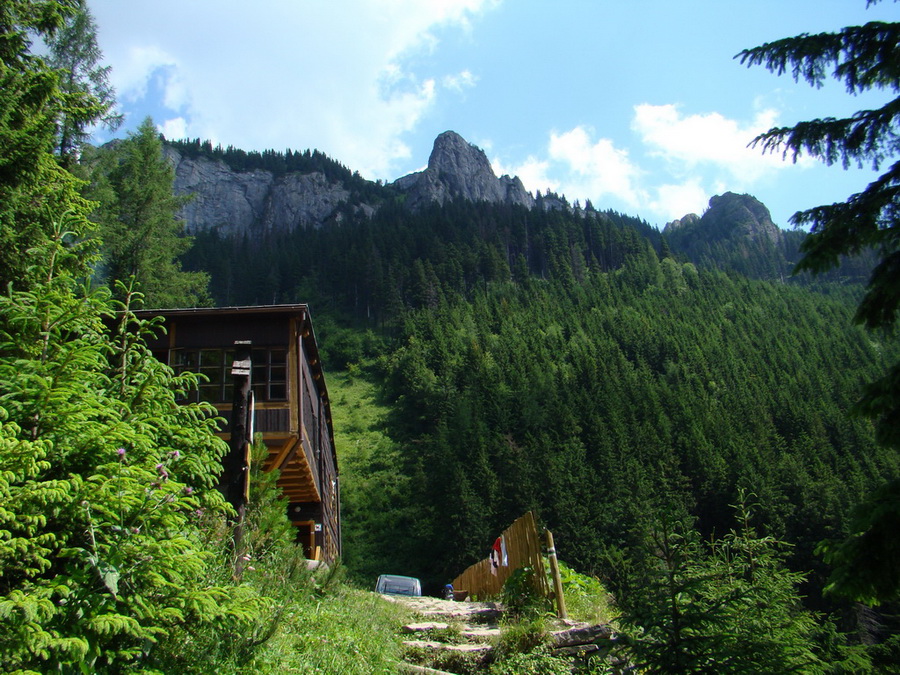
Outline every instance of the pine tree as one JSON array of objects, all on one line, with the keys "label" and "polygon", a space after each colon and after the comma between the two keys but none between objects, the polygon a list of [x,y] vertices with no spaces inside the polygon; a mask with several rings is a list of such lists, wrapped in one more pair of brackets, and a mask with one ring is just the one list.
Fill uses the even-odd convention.
[{"label": "pine tree", "polygon": [[[780,151],[795,158],[805,153],[830,165],[840,162],[843,166],[871,164],[877,171],[888,161],[892,165],[862,192],[850,196],[846,201],[816,207],[794,214],[790,220],[796,226],[811,229],[801,248],[804,254],[796,269],[819,273],[838,266],[842,257],[873,249],[880,257],[856,311],[855,321],[871,329],[891,329],[896,321],[900,297],[900,139],[900,23],[871,22],[861,26],[847,27],[835,33],[805,34],[746,50],[737,55],[743,64],[763,66],[779,75],[791,70],[793,77],[820,88],[829,75],[844,83],[851,96],[871,90],[883,90],[894,96],[880,108],[860,111],[846,118],[823,118],[798,123],[792,127],[773,128],[753,141],[768,152]],[[895,560],[900,551],[896,536],[882,537],[882,531],[892,532],[900,520],[900,481],[893,481],[862,507],[849,540],[822,544],[822,551],[835,569],[830,589],[869,604],[900,599],[900,567],[875,565],[878,560]],[[878,438],[884,444],[900,450],[900,362],[868,387],[856,410],[875,421]]]},{"label": "pine tree", "polygon": [[147,118],[136,131],[99,161],[94,178],[94,193],[105,194],[105,202],[98,212],[104,246],[105,281],[115,291],[117,281],[126,281],[133,277],[146,297],[146,304],[153,307],[197,306],[207,302],[208,275],[203,272],[184,272],[178,258],[191,247],[192,238],[183,235],[183,223],[175,215],[187,199],[173,195],[174,171],[163,155],[161,141],[151,119]]},{"label": "pine tree", "polygon": [[102,53],[98,45],[94,20],[86,4],[80,4],[74,14],[67,18],[63,27],[46,40],[50,51],[48,64],[58,71],[59,87],[66,105],[56,124],[56,152],[63,166],[70,168],[74,165],[81,147],[90,136],[89,128],[98,121],[111,130],[117,129],[123,121],[123,115],[115,113],[115,91],[109,82],[110,66],[100,66]]},{"label": "pine tree", "polygon": [[[51,37],[78,3],[74,0],[54,2],[34,2],[26,0],[0,2],[0,289],[10,284],[22,289],[35,280],[36,270],[29,261],[28,251],[47,242],[53,236],[54,218],[59,214],[68,213],[67,225],[71,230],[64,242],[70,248],[90,237],[94,228],[86,218],[90,206],[77,193],[77,180],[59,167],[52,154],[56,120],[66,112],[66,102],[58,87],[58,74],[42,60],[31,53],[31,37]],[[67,262],[78,274],[86,274],[93,261],[89,244],[81,247],[81,255],[67,257]]]}]

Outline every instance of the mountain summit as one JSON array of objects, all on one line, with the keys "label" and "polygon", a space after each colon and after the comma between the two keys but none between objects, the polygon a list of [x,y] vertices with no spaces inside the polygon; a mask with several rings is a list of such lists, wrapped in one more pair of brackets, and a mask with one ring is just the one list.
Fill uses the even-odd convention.
[{"label": "mountain summit", "polygon": [[768,208],[752,195],[727,192],[710,198],[708,210],[700,218],[695,214],[689,214],[666,225],[663,233],[670,237],[685,238],[698,238],[708,242],[728,239],[735,240],[742,239],[750,241],[761,239],[777,244],[781,241],[783,233],[772,221]]},{"label": "mountain summit", "polygon": [[393,186],[407,195],[407,205],[414,210],[433,201],[442,204],[449,200],[459,199],[523,205],[529,208],[534,207],[534,200],[518,177],[511,178],[507,175],[497,178],[484,152],[476,146],[469,143],[456,132],[446,131],[436,138],[426,169],[403,177],[394,182]]}]

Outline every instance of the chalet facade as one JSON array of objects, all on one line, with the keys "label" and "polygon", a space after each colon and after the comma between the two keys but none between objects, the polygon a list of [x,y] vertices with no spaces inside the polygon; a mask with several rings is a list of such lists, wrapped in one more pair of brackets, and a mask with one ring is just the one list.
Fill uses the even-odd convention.
[{"label": "chalet facade", "polygon": [[152,310],[137,312],[142,317],[160,316],[164,318],[166,333],[148,343],[156,358],[171,366],[177,372],[192,371],[206,376],[192,397],[212,403],[230,424],[220,435],[227,440],[231,437],[232,410],[235,405],[235,384],[249,373],[249,389],[253,392],[249,424],[251,436],[260,434],[269,451],[264,470],[280,470],[278,486],[289,501],[289,517],[297,529],[297,538],[303,545],[308,559],[332,562],[341,555],[340,493],[330,405],[308,307],[304,305],[276,305],[270,306]]}]

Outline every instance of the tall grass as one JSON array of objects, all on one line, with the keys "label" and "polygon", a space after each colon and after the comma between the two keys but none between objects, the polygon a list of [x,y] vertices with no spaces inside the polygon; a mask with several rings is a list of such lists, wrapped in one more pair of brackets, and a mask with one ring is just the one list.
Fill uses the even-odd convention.
[{"label": "tall grass", "polygon": [[[220,622],[193,631],[188,628],[173,632],[150,650],[146,672],[190,674],[297,673],[360,674],[393,673],[400,654],[397,630],[406,617],[402,609],[372,593],[356,589],[344,580],[344,569],[338,564],[310,571],[301,546],[295,543],[295,531],[287,517],[287,505],[276,486],[277,474],[261,472],[259,462],[266,450],[257,446],[251,480],[253,500],[248,509],[241,551],[231,550],[230,532],[209,530],[207,545],[217,549],[222,563],[215,571],[215,583],[236,585],[242,605],[237,612],[222,607]],[[243,574],[239,580],[233,579],[235,557],[243,557]]]}]

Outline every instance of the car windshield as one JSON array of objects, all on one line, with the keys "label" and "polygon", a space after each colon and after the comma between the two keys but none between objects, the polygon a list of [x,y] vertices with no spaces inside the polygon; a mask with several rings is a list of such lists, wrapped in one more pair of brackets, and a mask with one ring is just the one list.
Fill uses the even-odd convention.
[{"label": "car windshield", "polygon": [[406,595],[413,596],[420,595],[420,585],[418,579],[408,577],[392,575],[382,575],[378,581],[376,591],[387,594]]}]

